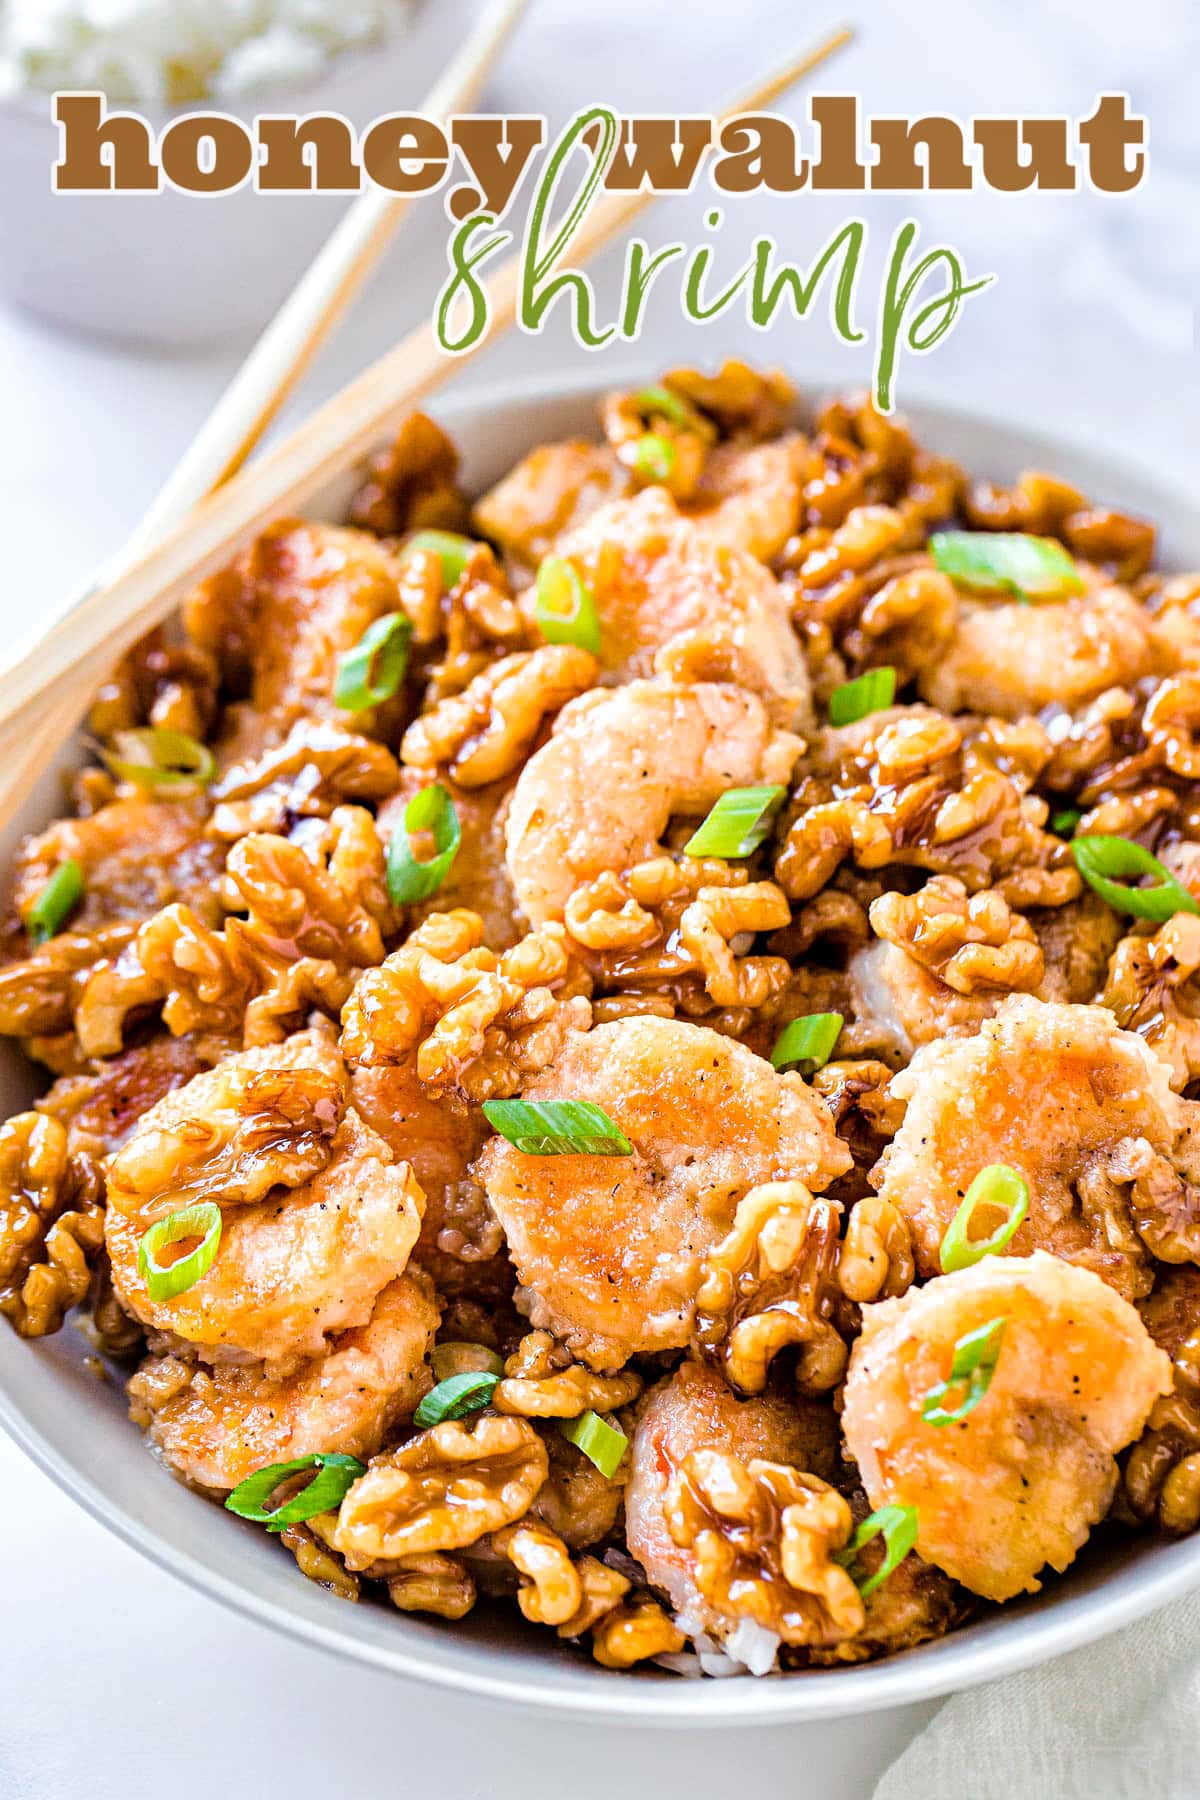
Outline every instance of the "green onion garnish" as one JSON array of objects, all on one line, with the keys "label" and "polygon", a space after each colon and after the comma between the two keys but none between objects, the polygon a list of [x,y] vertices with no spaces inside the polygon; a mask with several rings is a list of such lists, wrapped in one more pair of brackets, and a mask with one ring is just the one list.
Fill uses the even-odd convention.
[{"label": "green onion garnish", "polygon": [[354,648],[339,658],[334,691],[335,704],[346,711],[359,712],[380,704],[395,695],[404,679],[413,624],[404,612],[391,612],[376,620],[367,630]]},{"label": "green onion garnish", "polygon": [[600,627],[593,593],[571,561],[555,556],[547,556],[541,563],[537,572],[535,594],[535,619],[547,643],[575,645],[598,656],[601,646]]},{"label": "green onion garnish", "polygon": [[490,1371],[467,1371],[442,1380],[421,1401],[414,1415],[414,1423],[423,1428],[432,1427],[444,1421],[458,1419],[483,1408],[489,1404],[500,1377]]},{"label": "green onion garnish", "polygon": [[646,433],[635,443],[631,466],[635,473],[648,481],[659,482],[668,480],[674,470],[676,462],[676,451],[670,441],[657,433]]},{"label": "green onion garnish", "polygon": [[794,1019],[781,1032],[771,1052],[770,1060],[777,1070],[798,1068],[808,1075],[827,1063],[835,1047],[844,1024],[843,1016],[837,1013],[819,1013]]},{"label": "green onion garnish", "polygon": [[1045,598],[1084,591],[1084,584],[1073,558],[1057,540],[1028,534],[950,531],[932,535],[928,544],[935,566],[962,586],[982,592],[1008,592],[1022,597]]},{"label": "green onion garnish", "polygon": [[1059,836],[1069,837],[1073,835],[1083,815],[1079,809],[1073,808],[1064,808],[1053,813],[1050,820],[1051,831]]},{"label": "green onion garnish", "polygon": [[[944,1274],[975,1265],[987,1256],[1001,1253],[1012,1240],[1028,1212],[1030,1191],[1024,1178],[1009,1165],[995,1164],[986,1167],[976,1175],[943,1238],[940,1247],[940,1265]],[[973,1239],[969,1233],[977,1209],[990,1207],[1005,1212],[1005,1220],[990,1236]]]},{"label": "green onion garnish", "polygon": [[84,896],[85,886],[82,868],[75,859],[70,858],[60,863],[38,894],[26,915],[25,924],[34,944],[43,944],[58,933]]},{"label": "green onion garnish", "polygon": [[[455,806],[448,792],[438,783],[419,791],[407,804],[401,826],[390,836],[386,859],[386,877],[389,896],[395,906],[405,906],[426,899],[441,887],[457,854],[461,840],[461,830]],[[426,830],[432,834],[436,854],[427,862],[420,862],[411,850],[410,835]]]},{"label": "green onion garnish", "polygon": [[114,749],[102,749],[101,754],[110,771],[120,778],[150,789],[170,788],[190,791],[209,784],[215,771],[214,757],[207,747],[186,733],[155,726],[115,732],[112,739]]},{"label": "green onion garnish", "polygon": [[[850,1543],[842,1550],[834,1554],[834,1560],[850,1572],[864,1600],[880,1586],[914,1548],[918,1535],[918,1513],[916,1507],[905,1505],[886,1505],[874,1511],[859,1524]],[[875,1573],[863,1581],[855,1571],[858,1550],[881,1534],[884,1538],[886,1553],[883,1563]]]},{"label": "green onion garnish", "polygon": [[[1001,1342],[1008,1319],[1006,1315],[994,1319],[959,1338],[955,1343],[950,1378],[937,1384],[926,1393],[921,1410],[922,1420],[936,1427],[961,1421],[978,1405],[988,1391],[999,1357]],[[941,1403],[956,1387],[965,1390],[963,1400],[956,1406],[945,1408]]]},{"label": "green onion garnish", "polygon": [[431,1354],[431,1362],[435,1376],[441,1381],[465,1373],[485,1372],[501,1377],[504,1373],[504,1360],[487,1346],[469,1341],[447,1341],[435,1346]]},{"label": "green onion garnish", "polygon": [[834,689],[829,698],[829,716],[831,724],[836,727],[848,725],[890,706],[894,700],[896,685],[896,672],[893,666],[885,665],[867,671],[854,679]]},{"label": "green onion garnish", "polygon": [[[280,1532],[292,1525],[337,1508],[351,1487],[366,1471],[366,1466],[356,1458],[345,1454],[319,1452],[302,1456],[287,1462],[263,1467],[240,1483],[225,1500],[226,1508],[245,1519],[266,1525],[269,1531]],[[314,1467],[319,1473],[282,1507],[270,1511],[267,1505],[275,1490],[289,1477]]]},{"label": "green onion garnish", "polygon": [[406,557],[413,552],[430,552],[438,555],[441,563],[443,585],[448,590],[452,589],[461,578],[477,547],[476,543],[460,534],[441,530],[428,529],[416,532],[405,543],[402,554]]},{"label": "green onion garnish", "polygon": [[[214,1262],[222,1235],[221,1209],[213,1201],[202,1201],[170,1214],[152,1224],[140,1239],[137,1262],[139,1272],[145,1280],[151,1300],[157,1302],[168,1300],[189,1289],[205,1275]],[[169,1246],[190,1239],[199,1239],[195,1249],[167,1264],[160,1263],[159,1253]]]},{"label": "green onion garnish", "polygon": [[602,1108],[590,1102],[558,1100],[534,1103],[514,1099],[486,1101],[482,1109],[491,1126],[524,1155],[575,1154],[621,1156],[632,1154],[632,1145]]},{"label": "green onion garnish", "polygon": [[646,417],[660,417],[684,429],[693,429],[697,422],[695,411],[682,397],[674,393],[664,385],[652,385],[639,391],[634,398],[639,411]]},{"label": "green onion garnish", "polygon": [[561,1433],[584,1454],[605,1477],[611,1479],[619,1466],[629,1441],[625,1434],[594,1411],[588,1410],[577,1418],[560,1422]]},{"label": "green onion garnish", "polygon": [[729,859],[747,857],[770,836],[774,815],[784,798],[785,790],[782,786],[757,786],[731,789],[722,794],[684,848],[684,854],[692,857],[715,856]]},{"label": "green onion garnish", "polygon": [[[1136,842],[1117,835],[1087,834],[1072,839],[1070,849],[1078,870],[1096,893],[1117,911],[1162,923],[1181,911],[1200,914],[1200,904],[1157,858]],[[1112,877],[1155,875],[1158,879],[1147,887],[1131,887]]]}]

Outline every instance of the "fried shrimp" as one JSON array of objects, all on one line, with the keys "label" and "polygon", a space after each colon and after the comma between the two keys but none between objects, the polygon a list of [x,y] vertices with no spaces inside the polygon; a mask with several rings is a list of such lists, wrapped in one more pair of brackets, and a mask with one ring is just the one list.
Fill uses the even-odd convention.
[{"label": "fried shrimp", "polygon": [[730,680],[761,696],[777,725],[800,729],[812,721],[807,668],[792,626],[785,594],[763,564],[745,551],[718,541],[680,515],[667,493],[651,487],[633,499],[615,502],[599,510],[582,528],[562,541],[558,551],[576,566],[594,596],[600,625],[602,667],[609,678],[623,681],[664,672],[682,679]]},{"label": "fried shrimp", "polygon": [[630,1552],[641,1562],[651,1583],[666,1593],[676,1611],[699,1616],[708,1632],[727,1632],[738,1623],[737,1615],[722,1616],[700,1596],[695,1580],[695,1556],[673,1540],[665,1508],[669,1484],[688,1456],[699,1450],[727,1450],[745,1462],[758,1458],[789,1465],[828,1478],[836,1465],[836,1435],[833,1416],[820,1406],[769,1394],[738,1400],[718,1374],[700,1363],[686,1362],[646,1398],[633,1440],[631,1477],[626,1492],[626,1536]]},{"label": "fried shrimp", "polygon": [[260,1365],[204,1369],[173,1356],[149,1359],[129,1385],[133,1414],[167,1462],[189,1481],[219,1492],[228,1491],[260,1467],[319,1451],[347,1453],[364,1458],[376,1452],[391,1429],[410,1416],[433,1382],[426,1357],[438,1325],[439,1310],[433,1285],[421,1271],[410,1271],[381,1289],[367,1323],[331,1338],[328,1351],[285,1378],[271,1378]]},{"label": "fried shrimp", "polygon": [[[1041,1569],[1065,1570],[1111,1502],[1118,1476],[1114,1455],[1137,1437],[1157,1398],[1171,1387],[1170,1359],[1155,1346],[1134,1308],[1091,1272],[1038,1251],[1031,1257],[993,1258],[863,1310],[863,1330],[852,1355],[842,1425],[872,1506],[895,1504],[916,1507],[919,1554],[983,1597],[999,1601],[1038,1590]],[[954,1422],[937,1424],[923,1416],[951,1376],[952,1360],[966,1337],[999,1320],[998,1353],[983,1395],[963,1416],[956,1415],[967,1383],[942,1395]]]},{"label": "fried shrimp", "polygon": [[[110,1164],[106,1238],[116,1290],[125,1307],[146,1325],[216,1361],[265,1360],[276,1373],[324,1350],[328,1335],[365,1324],[381,1290],[403,1272],[419,1231],[425,1201],[414,1174],[346,1102],[347,1076],[339,1055],[327,1037],[313,1031],[295,1035],[284,1044],[231,1057],[158,1101]],[[153,1300],[138,1255],[142,1236],[155,1221],[202,1197],[222,1207],[222,1235],[214,1264],[192,1286],[168,1299]]]},{"label": "fried shrimp", "polygon": [[1029,1214],[1008,1247],[1015,1256],[1040,1248],[1094,1271],[1129,1299],[1145,1293],[1152,1281],[1147,1248],[1162,1256],[1167,1233],[1195,1245],[1195,1254],[1178,1247],[1168,1261],[1200,1260],[1200,1241],[1191,1220],[1200,1217],[1200,1200],[1183,1176],[1190,1159],[1184,1134],[1195,1108],[1171,1092],[1168,1070],[1135,1034],[1121,1031],[1104,1008],[1049,1004],[1023,996],[1006,1001],[974,1037],[929,1043],[892,1082],[892,1093],[908,1103],[904,1123],[876,1169],[879,1192],[909,1220],[921,1274],[938,1274],[940,1244],[973,1178],[987,1165],[1005,1163],[1021,1173],[1029,1187]]},{"label": "fried shrimp", "polygon": [[622,870],[649,857],[657,847],[673,815],[701,817],[727,789],[740,786],[785,784],[801,747],[798,738],[773,728],[760,699],[732,685],[702,682],[691,687],[658,678],[584,696],[563,709],[550,740],[528,760],[517,780],[506,821],[507,864],[517,903],[533,925],[560,918],[573,890],[607,870]]},{"label": "fried shrimp", "polygon": [[922,697],[946,713],[968,709],[1014,720],[1055,702],[1069,708],[1084,704],[1108,688],[1128,685],[1151,671],[1151,619],[1124,588],[1095,583],[1089,591],[1064,601],[1036,604],[961,601],[955,638],[918,677]]},{"label": "fried shrimp", "polygon": [[852,1164],[826,1110],[798,1075],[781,1074],[739,1043],[685,1022],[641,1015],[570,1035],[553,1064],[523,1089],[530,1102],[565,1097],[599,1104],[634,1146],[631,1156],[529,1156],[499,1137],[487,1145],[475,1168],[504,1231],[524,1291],[519,1300],[535,1325],[548,1327],[598,1369],[617,1369],[632,1354],[680,1347],[688,1343],[705,1255],[729,1234],[739,1200],[756,1184],[797,1178],[818,1192]]}]

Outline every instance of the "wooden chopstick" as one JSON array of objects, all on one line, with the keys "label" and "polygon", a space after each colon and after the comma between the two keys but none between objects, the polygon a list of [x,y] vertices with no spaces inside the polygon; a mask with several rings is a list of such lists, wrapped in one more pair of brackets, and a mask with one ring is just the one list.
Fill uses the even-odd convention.
[{"label": "wooden chopstick", "polygon": [[[197,507],[190,517],[115,581],[86,597],[0,677],[0,708],[6,740],[36,731],[47,698],[83,664],[90,680],[117,661],[139,638],[169,615],[193,584],[219,569],[239,547],[284,514],[297,511],[322,484],[373,449],[404,414],[512,323],[516,312],[521,258],[514,254],[490,283],[490,327],[466,355],[451,359],[441,351],[427,326],[415,331],[301,424],[287,439],[255,461]],[[586,262],[655,198],[651,193],[608,194],[587,216],[572,244],[572,264]],[[853,33],[842,28],[739,97],[721,117],[760,110],[846,45]]]},{"label": "wooden chopstick", "polygon": [[[255,344],[180,461],[101,580],[110,587],[149,553],[157,541],[243,465],[358,291],[415,199],[371,186],[350,207]],[[6,718],[0,730],[0,808],[26,792],[71,733],[98,683],[97,670],[90,660],[61,677],[34,728],[25,717]],[[440,119],[471,107],[528,0],[496,0],[422,102],[422,113]]]}]

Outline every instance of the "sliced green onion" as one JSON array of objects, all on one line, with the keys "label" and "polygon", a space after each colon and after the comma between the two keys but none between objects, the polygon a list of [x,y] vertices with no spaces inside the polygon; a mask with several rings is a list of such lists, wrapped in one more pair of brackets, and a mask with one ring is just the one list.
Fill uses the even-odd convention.
[{"label": "sliced green onion", "polygon": [[[926,1393],[921,1410],[922,1420],[936,1427],[959,1422],[974,1410],[987,1393],[998,1361],[1003,1336],[1008,1320],[1007,1315],[994,1319],[959,1338],[955,1343],[950,1378],[937,1384]],[[946,1408],[941,1403],[956,1389],[963,1389],[963,1399],[956,1405]]]},{"label": "sliced green onion", "polygon": [[[1023,1177],[1013,1168],[1003,1163],[986,1166],[975,1176],[940,1244],[940,1265],[944,1274],[976,1265],[987,1256],[1001,1253],[1012,1240],[1028,1213],[1029,1189]],[[988,1207],[1006,1212],[1006,1219],[990,1236],[972,1239],[971,1227],[976,1210]]]},{"label": "sliced green onion", "polygon": [[935,566],[962,586],[982,592],[1009,592],[1023,597],[1046,598],[1083,591],[1084,584],[1073,558],[1055,539],[1019,533],[949,531],[932,535],[928,544]]},{"label": "sliced green onion", "polygon": [[829,700],[829,716],[831,724],[836,727],[848,725],[890,706],[894,699],[896,687],[896,672],[894,666],[884,665],[867,671],[854,679],[834,689]]},{"label": "sliced green onion", "polygon": [[[850,1543],[842,1551],[836,1552],[833,1559],[850,1572],[864,1600],[880,1586],[914,1548],[918,1537],[918,1513],[916,1507],[905,1505],[886,1505],[875,1510],[859,1524]],[[856,1572],[857,1552],[881,1533],[884,1538],[886,1554],[883,1562],[874,1574],[864,1580]]]},{"label": "sliced green onion", "polygon": [[582,1452],[606,1478],[612,1478],[620,1464],[629,1442],[626,1434],[590,1409],[575,1419],[560,1421],[561,1434]]},{"label": "sliced green onion", "polygon": [[188,734],[164,728],[146,727],[113,733],[113,749],[102,749],[101,754],[110,771],[119,778],[149,789],[171,788],[190,791],[207,785],[213,778],[215,765],[211,750]]},{"label": "sliced green onion", "polygon": [[1053,813],[1050,820],[1051,831],[1060,836],[1069,837],[1073,835],[1083,815],[1079,809],[1073,808],[1064,808]]},{"label": "sliced green onion", "polygon": [[[405,906],[427,898],[441,887],[457,854],[461,840],[461,830],[455,806],[448,792],[438,783],[419,791],[407,804],[401,825],[390,837],[386,859],[386,876],[389,895],[395,906]],[[432,834],[436,854],[427,862],[420,862],[411,850],[410,835],[426,830]]]},{"label": "sliced green onion", "polygon": [[657,433],[646,433],[635,443],[631,466],[636,474],[651,482],[661,482],[669,479],[676,465],[676,451],[670,440]]},{"label": "sliced green onion", "polygon": [[764,842],[771,832],[774,815],[783,801],[785,790],[782,786],[763,786],[730,789],[722,794],[684,848],[684,854],[692,857],[715,856],[729,859],[748,856]]},{"label": "sliced green onion", "polygon": [[794,1019],[781,1032],[771,1052],[771,1064],[779,1071],[796,1067],[806,1074],[814,1072],[829,1061],[844,1024],[843,1015],[836,1013],[819,1013]]},{"label": "sliced green onion", "polygon": [[431,1354],[431,1362],[435,1376],[440,1382],[465,1373],[487,1373],[502,1377],[504,1373],[504,1360],[494,1351],[482,1344],[465,1341],[447,1341],[435,1346]]},{"label": "sliced green onion", "polygon": [[642,389],[634,397],[635,405],[645,417],[661,417],[683,429],[694,430],[698,424],[707,423],[699,419],[693,406],[682,397],[674,393],[664,385],[655,384]]},{"label": "sliced green onion", "polygon": [[402,554],[405,558],[412,552],[428,552],[438,554],[441,563],[443,585],[449,591],[459,582],[478,545],[461,534],[440,530],[429,529],[416,532],[405,543]]},{"label": "sliced green onion", "polygon": [[632,1155],[632,1145],[603,1109],[590,1102],[556,1100],[534,1103],[514,1099],[485,1102],[482,1109],[491,1127],[525,1155],[584,1154],[606,1156]]},{"label": "sliced green onion", "polygon": [[[168,1300],[189,1289],[205,1275],[214,1262],[222,1235],[222,1210],[212,1201],[202,1201],[168,1215],[151,1225],[140,1239],[137,1262],[138,1270],[146,1282],[150,1300],[157,1302]],[[193,1250],[166,1265],[159,1260],[160,1252],[169,1246],[193,1238],[200,1240]]]},{"label": "sliced green onion", "polygon": [[[1141,845],[1118,835],[1086,834],[1072,839],[1070,848],[1078,870],[1096,893],[1117,911],[1162,923],[1181,911],[1200,914],[1200,904],[1160,861]],[[1147,887],[1131,887],[1112,877],[1155,875],[1158,879]]]},{"label": "sliced green onion", "polygon": [[[319,1452],[302,1456],[287,1462],[263,1467],[239,1484],[224,1502],[227,1509],[250,1521],[265,1524],[270,1531],[279,1532],[317,1515],[337,1508],[351,1487],[366,1471],[366,1466],[356,1458],[345,1454]],[[266,1505],[282,1482],[306,1469],[317,1469],[317,1475],[285,1504],[273,1510]]]},{"label": "sliced green onion", "polygon": [[423,1428],[431,1427],[445,1421],[458,1419],[488,1406],[500,1378],[496,1373],[476,1370],[464,1372],[440,1381],[421,1401],[414,1415],[414,1423]]},{"label": "sliced green onion", "polygon": [[335,704],[346,711],[359,712],[380,704],[395,695],[404,679],[413,627],[410,619],[403,612],[391,612],[376,620],[363,635],[356,646],[339,658],[334,691]]},{"label": "sliced green onion", "polygon": [[33,943],[41,945],[57,934],[84,897],[85,885],[82,868],[76,859],[70,858],[63,861],[38,893],[25,918],[26,926]]},{"label": "sliced green onion", "polygon": [[537,572],[535,592],[535,619],[547,643],[576,645],[598,656],[601,647],[600,626],[593,593],[571,560],[549,555],[541,563]]}]

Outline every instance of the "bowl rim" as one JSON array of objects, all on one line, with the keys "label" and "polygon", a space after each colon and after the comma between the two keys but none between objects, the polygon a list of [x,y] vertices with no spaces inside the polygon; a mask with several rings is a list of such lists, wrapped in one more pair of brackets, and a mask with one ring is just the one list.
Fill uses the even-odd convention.
[{"label": "bowl rim", "polygon": [[[386,1645],[354,1633],[352,1609],[330,1607],[329,1623],[255,1591],[129,1515],[85,1468],[57,1449],[23,1413],[18,1392],[0,1380],[0,1427],[59,1488],[109,1531],[163,1571],[258,1623],[348,1661],[489,1700],[569,1718],[644,1726],[733,1727],[827,1720],[936,1698],[1036,1666],[1126,1626],[1200,1585],[1200,1535],[1156,1546],[1151,1564],[1127,1563],[1080,1592],[1059,1594],[1017,1616],[1001,1614],[881,1662],[775,1677],[726,1681],[618,1677],[587,1664],[555,1666],[558,1679],[539,1686],[506,1672],[503,1650],[446,1635],[406,1642],[406,1619],[393,1620]],[[935,438],[940,425],[1018,436],[1027,455],[1068,462],[1073,456],[1124,471],[1174,514],[1191,510],[1187,496],[1134,456],[1111,455],[1065,435],[1032,430],[1015,418],[922,397],[918,391],[900,412],[916,415],[918,430]],[[437,417],[451,428],[462,419],[587,399],[645,373],[625,358],[600,370],[557,377],[547,374],[466,386],[435,406]],[[846,389],[846,384],[799,383],[805,404]]]}]

